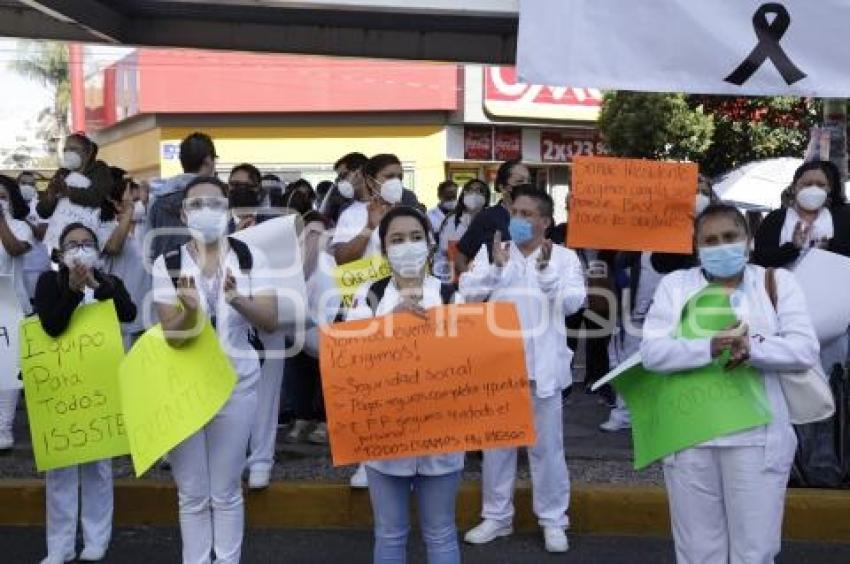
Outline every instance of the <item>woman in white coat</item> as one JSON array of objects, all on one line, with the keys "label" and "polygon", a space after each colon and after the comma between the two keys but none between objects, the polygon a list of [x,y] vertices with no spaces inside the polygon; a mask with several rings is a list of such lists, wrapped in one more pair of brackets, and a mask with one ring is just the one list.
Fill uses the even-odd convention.
[{"label": "woman in white coat", "polygon": [[[446,454],[366,462],[368,484],[375,522],[374,563],[379,564],[404,564],[406,560],[406,547],[409,530],[409,509],[411,493],[416,496],[422,533],[426,545],[429,564],[460,564],[460,554],[456,530],[455,507],[464,461],[464,453]],[[391,278],[363,286],[355,296],[353,306],[346,319],[353,320],[404,312],[424,317],[426,309],[442,305],[441,281],[428,274],[429,242],[429,224],[423,213],[411,207],[394,207],[383,217],[378,230],[382,249],[392,269]],[[384,291],[377,290],[379,283]]]},{"label": "woman in white coat", "polygon": [[[780,550],[785,493],[797,441],[789,419],[787,403],[779,381],[779,372],[807,370],[818,362],[819,349],[803,296],[793,276],[785,270],[775,270],[776,306],[766,288],[766,269],[747,264],[750,235],[745,217],[733,206],[720,204],[709,206],[696,220],[696,237],[700,266],[672,273],[661,280],[645,322],[641,350],[644,367],[652,371],[672,374],[706,366],[726,351],[730,353],[728,368],[746,362],[761,373],[772,414],[770,424],[722,436],[666,457],[664,467],[678,564],[771,564]],[[685,304],[711,283],[717,284],[726,290],[739,324],[710,338],[684,339],[675,337]]]},{"label": "woman in white coat", "polygon": [[[244,504],[240,477],[246,463],[251,427],[257,408],[257,387],[261,372],[259,357],[253,343],[253,327],[270,333],[277,327],[277,300],[269,281],[267,261],[261,253],[225,236],[229,220],[228,187],[216,178],[199,176],[187,185],[182,216],[192,235],[192,241],[157,259],[153,267],[154,304],[169,346],[179,347],[194,338],[208,320],[216,330],[223,349],[228,355],[238,378],[231,396],[210,422],[174,448],[168,455],[177,488],[184,564],[210,564],[213,551],[219,564],[236,564],[240,561],[244,524]],[[251,254],[251,268],[244,270],[240,252]],[[179,265],[169,264],[176,256]]]}]

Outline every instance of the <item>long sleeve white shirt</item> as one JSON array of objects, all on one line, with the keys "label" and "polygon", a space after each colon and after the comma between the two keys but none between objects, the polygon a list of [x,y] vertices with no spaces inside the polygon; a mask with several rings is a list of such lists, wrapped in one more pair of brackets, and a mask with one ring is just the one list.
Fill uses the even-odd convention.
[{"label": "long sleeve white shirt", "polygon": [[[775,272],[777,291],[777,308],[773,307],[765,287],[765,269],[754,265],[747,265],[741,285],[730,295],[731,305],[738,319],[749,326],[750,344],[750,364],[761,372],[774,418],[770,424],[711,440],[698,446],[706,447],[765,446],[765,463],[768,468],[776,468],[789,449],[794,451],[796,440],[789,418],[787,404],[779,380],[779,372],[805,371],[819,362],[819,345],[813,329],[804,296],[792,274],[779,268]],[[661,280],[644,323],[641,351],[644,368],[655,372],[672,373],[703,367],[712,361],[709,338],[691,339],[676,338],[684,304],[709,284],[700,267],[670,273]]]},{"label": "long sleeve white shirt", "polygon": [[569,386],[572,381],[570,366],[573,354],[567,346],[565,318],[579,310],[586,298],[586,286],[582,265],[575,252],[560,246],[554,246],[548,266],[541,271],[537,267],[539,248],[526,258],[514,242],[509,242],[510,257],[506,265],[501,268],[489,263],[486,246],[482,246],[471,269],[460,277],[459,290],[466,302],[494,301],[512,303],[516,306],[524,338],[526,368],[530,380],[534,381],[537,397],[544,398],[549,397]]}]

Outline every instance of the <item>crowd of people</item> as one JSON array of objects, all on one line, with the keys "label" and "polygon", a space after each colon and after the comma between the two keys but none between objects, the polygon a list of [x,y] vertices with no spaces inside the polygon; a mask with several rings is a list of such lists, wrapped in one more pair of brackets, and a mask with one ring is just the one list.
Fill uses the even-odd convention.
[{"label": "crowd of people", "polygon": [[[779,549],[784,496],[796,443],[777,372],[845,363],[847,340],[818,344],[800,288],[786,270],[764,270],[791,266],[812,246],[850,256],[850,220],[837,169],[828,162],[806,163],[793,178],[789,205],[768,215],[756,233],[738,209],[718,201],[707,179],[701,179],[694,198],[695,244],[692,255],[566,248],[568,224],[554,225],[553,198],[532,184],[530,170],[519,160],[502,163],[495,180],[496,202],[487,183],[474,178],[461,186],[446,180],[437,189],[439,204],[428,211],[404,185],[403,167],[396,155],[349,153],[335,164],[336,179],[314,187],[303,179],[288,184],[248,163],[233,167],[225,183],[216,175],[217,152],[210,136],[194,132],[179,145],[183,175],[138,184],[121,169],[98,160],[98,146],[82,134],[67,138],[60,168],[41,191],[32,172],[0,179],[0,273],[10,277],[24,313],[37,315],[49,336],[61,336],[77,306],[112,299],[127,350],[153,320],[161,324],[170,346],[179,347],[190,339],[200,319],[209,321],[228,351],[255,351],[230,357],[239,379],[228,401],[209,423],[166,455],[177,487],[184,564],[239,562],[244,531],[243,473],[252,489],[265,489],[271,480],[279,412],[290,411],[295,416],[283,440],[328,444],[316,339],[288,359],[263,358],[261,350],[282,350],[290,336],[280,328],[274,284],[264,275],[268,258],[231,235],[282,214],[297,214],[309,314],[315,325],[407,312],[416,315],[446,303],[498,301],[515,304],[522,328],[537,440],[528,449],[535,512],[547,552],[568,551],[570,482],[563,435],[563,397],[572,387],[572,363],[578,329],[586,330],[586,381],[588,385],[640,350],[646,369],[670,374],[706,365],[726,353],[733,363],[749,362],[763,376],[773,416],[768,425],[712,440],[669,456],[663,463],[679,563],[772,562]],[[455,504],[465,459],[463,452],[362,463],[352,474],[351,487],[368,487],[375,522],[375,563],[405,562],[411,498],[415,498],[430,564],[460,563]],[[109,459],[47,472],[47,564],[102,560],[109,546],[112,520],[112,469]],[[517,449],[483,452],[481,523],[463,536],[472,545],[511,535]],[[709,285],[721,286],[729,295],[740,325],[707,338],[685,340],[674,331],[689,300]],[[333,268],[376,255],[388,261],[390,276],[361,286],[349,308],[315,299],[330,286]],[[13,447],[12,425],[20,392],[0,393],[0,450]],[[603,431],[629,429],[629,411],[622,398],[606,387],[600,394],[612,411]],[[75,535],[80,521],[85,546],[78,556]],[[775,276],[776,297],[766,290],[767,276]]]}]

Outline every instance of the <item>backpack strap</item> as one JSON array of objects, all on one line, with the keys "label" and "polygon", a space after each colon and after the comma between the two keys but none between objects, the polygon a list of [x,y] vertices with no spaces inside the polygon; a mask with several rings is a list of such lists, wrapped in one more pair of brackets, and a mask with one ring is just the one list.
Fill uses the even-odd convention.
[{"label": "backpack strap", "polygon": [[240,240],[233,237],[228,237],[228,243],[236,255],[240,270],[241,270],[245,273],[251,272],[253,265],[253,258],[250,249],[247,244]]},{"label": "backpack strap", "polygon": [[164,257],[165,266],[175,288],[178,288],[178,282],[180,278],[182,269],[182,247],[179,247],[166,253]]},{"label": "backpack strap", "polygon": [[775,268],[765,268],[765,287],[769,298],[774,309],[777,310],[778,298],[778,293],[775,272]]},{"label": "backpack strap", "polygon": [[392,278],[388,276],[372,283],[368,288],[366,297],[367,303],[372,311],[373,315],[377,315],[377,310],[380,303],[383,298],[387,288]]}]

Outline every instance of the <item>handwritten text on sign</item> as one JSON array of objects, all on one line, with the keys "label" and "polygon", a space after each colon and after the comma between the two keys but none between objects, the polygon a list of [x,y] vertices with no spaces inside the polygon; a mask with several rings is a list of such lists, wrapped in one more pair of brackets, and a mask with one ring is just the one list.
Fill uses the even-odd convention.
[{"label": "handwritten text on sign", "polygon": [[334,274],[334,278],[341,295],[341,305],[345,308],[350,308],[357,290],[363,285],[390,276],[391,272],[388,262],[380,255],[373,255],[336,267]]},{"label": "handwritten text on sign", "polygon": [[125,410],[132,458],[137,478],[149,469],[158,459],[201,428],[219,411],[231,395],[237,379],[232,365],[222,349],[210,324],[206,323],[200,335],[180,348],[172,348],[166,341],[160,325],[152,327],[137,341],[121,366],[120,373],[122,400]]},{"label": "handwritten text on sign", "polygon": [[127,454],[129,450],[118,387],[118,369],[124,353],[120,328],[112,300],[78,307],[61,337],[53,338],[45,333],[37,317],[26,318],[20,325],[21,362],[31,434],[37,469],[43,471]]},{"label": "handwritten text on sign", "polygon": [[524,357],[523,341],[515,308],[512,304],[492,303],[435,308],[429,311],[427,320],[404,314],[334,325],[323,329],[320,359],[334,464],[339,465],[368,460],[385,459],[534,444],[534,433],[529,386]]},{"label": "handwritten text on sign", "polygon": [[575,157],[573,171],[573,183],[570,202],[570,224],[568,246],[574,248],[670,252],[691,254],[692,248],[694,205],[699,168],[694,163],[670,163],[642,160],[595,157]]},{"label": "handwritten text on sign", "polygon": [[11,276],[0,276],[0,390],[16,390],[21,388],[21,381],[17,378],[20,371],[19,364],[18,328],[22,319],[23,315]]}]

